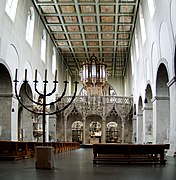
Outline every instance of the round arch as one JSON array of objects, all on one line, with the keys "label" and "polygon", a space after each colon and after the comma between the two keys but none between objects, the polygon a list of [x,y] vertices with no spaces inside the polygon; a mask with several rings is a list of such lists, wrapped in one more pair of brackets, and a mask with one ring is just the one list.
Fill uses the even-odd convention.
[{"label": "round arch", "polygon": [[[12,83],[11,78],[9,72],[7,68],[4,64],[0,63],[0,99],[0,139],[7,140],[11,140],[12,133],[11,135],[12,127],[11,121],[12,111]],[[8,132],[7,130],[8,128]]]},{"label": "round arch", "polygon": [[152,89],[150,84],[147,84],[146,91],[146,95],[145,93],[146,97],[144,97],[148,99],[147,100],[148,105],[151,105],[153,103],[151,101],[153,97]]},{"label": "round arch", "polygon": [[157,73],[156,82],[156,96],[167,96],[168,98],[169,94],[169,90],[167,86],[167,84],[169,80],[167,69],[164,63],[161,63],[159,66]]},{"label": "round arch", "polygon": [[143,142],[146,143],[152,143],[153,141],[153,105],[152,100],[153,96],[151,85],[148,83],[146,88],[144,104],[143,111],[143,137],[144,135],[143,140]]},{"label": "round arch", "polygon": [[137,117],[136,132],[136,142],[139,143],[143,143],[143,116],[142,112],[143,104],[142,98],[140,95],[138,102],[138,106]]},{"label": "round arch", "polygon": [[83,140],[83,122],[79,121],[74,121],[71,126],[72,130],[72,142],[79,142],[81,144]]},{"label": "round arch", "polygon": [[[34,140],[33,133],[33,124],[32,119],[33,117],[30,112],[23,108],[19,102],[18,109],[18,140],[23,141],[32,141]],[[26,107],[30,109],[33,107],[33,103],[30,101],[26,95],[26,90],[30,97],[31,98],[33,98],[32,90],[29,84],[26,85],[28,86],[23,85],[25,84],[23,83],[20,88],[19,95],[21,99],[21,100]],[[25,87],[26,89],[25,91]]]},{"label": "round arch", "polygon": [[155,115],[154,120],[155,118],[155,123],[154,121],[155,126],[154,128],[155,132],[154,133],[155,137],[155,142],[158,143],[164,143],[169,142],[169,136],[170,118],[170,108],[169,89],[167,85],[169,78],[167,68],[164,63],[161,63],[158,68],[156,79],[156,96],[154,101]]}]

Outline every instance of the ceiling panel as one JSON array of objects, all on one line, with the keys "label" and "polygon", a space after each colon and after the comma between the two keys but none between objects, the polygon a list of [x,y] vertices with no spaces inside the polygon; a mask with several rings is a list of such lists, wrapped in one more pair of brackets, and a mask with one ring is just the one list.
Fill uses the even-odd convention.
[{"label": "ceiling panel", "polygon": [[80,70],[82,65],[84,61],[94,54],[96,55],[98,59],[102,59],[107,65],[108,74],[111,76],[123,76],[126,68],[126,63],[128,62],[130,45],[135,25],[135,21],[138,8],[139,4],[139,0],[32,0],[47,29],[56,47],[60,54],[64,57],[64,61],[71,74],[74,75],[76,68]]}]

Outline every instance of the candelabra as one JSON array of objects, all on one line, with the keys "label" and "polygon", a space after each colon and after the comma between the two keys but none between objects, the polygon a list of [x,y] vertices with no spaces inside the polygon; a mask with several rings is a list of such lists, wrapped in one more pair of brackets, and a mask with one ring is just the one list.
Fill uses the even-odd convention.
[{"label": "candelabra", "polygon": [[45,146],[45,127],[46,115],[53,115],[59,113],[60,113],[70,106],[71,102],[72,103],[76,96],[78,82],[77,81],[77,69],[76,72],[76,81],[74,82],[75,86],[75,90],[73,95],[69,103],[64,106],[60,109],[58,109],[51,111],[47,112],[46,109],[47,106],[52,106],[54,105],[62,99],[65,95],[67,88],[68,81],[67,80],[68,72],[66,69],[66,79],[64,82],[64,89],[60,97],[59,97],[53,102],[47,103],[46,98],[52,95],[56,92],[57,82],[58,84],[57,77],[57,69],[55,72],[55,80],[53,81],[54,85],[53,90],[50,92],[48,94],[46,88],[48,83],[47,78],[47,70],[45,70],[45,78],[43,82],[43,93],[39,92],[37,88],[37,82],[38,84],[37,77],[37,70],[35,70],[35,74],[34,87],[35,92],[41,97],[43,101],[38,102],[32,99],[28,93],[27,92],[27,87],[28,83],[27,78],[27,69],[25,69],[25,80],[23,81],[24,83],[25,89],[25,93],[28,99],[33,103],[42,107],[41,111],[39,111],[39,112],[29,108],[26,106],[24,104],[20,98],[18,93],[17,90],[17,83],[19,82],[17,79],[17,75],[18,69],[16,69],[15,76],[15,81],[14,79],[15,87],[15,92],[17,99],[19,102],[25,109],[33,114],[40,115],[42,115],[43,134],[43,146]]}]

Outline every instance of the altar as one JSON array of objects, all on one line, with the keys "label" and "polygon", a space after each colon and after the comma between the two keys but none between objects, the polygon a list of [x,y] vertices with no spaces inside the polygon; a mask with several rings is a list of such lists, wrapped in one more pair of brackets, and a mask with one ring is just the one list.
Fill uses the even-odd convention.
[{"label": "altar", "polygon": [[91,137],[90,140],[90,144],[95,144],[100,143],[100,138],[95,137]]}]

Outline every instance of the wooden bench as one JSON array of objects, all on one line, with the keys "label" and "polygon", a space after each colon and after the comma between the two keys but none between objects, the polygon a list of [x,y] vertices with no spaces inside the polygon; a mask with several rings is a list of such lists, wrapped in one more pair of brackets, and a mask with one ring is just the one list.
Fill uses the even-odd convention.
[{"label": "wooden bench", "polygon": [[0,160],[18,160],[22,159],[22,148],[21,150],[18,146],[18,142],[8,141],[0,141]]},{"label": "wooden bench", "polygon": [[[19,160],[23,158],[30,158],[35,156],[35,150],[36,146],[43,146],[43,143],[41,142],[29,142],[11,141],[0,141],[0,160]],[[50,146],[54,147],[54,152],[57,153],[74,150],[80,148],[80,144],[76,142],[46,142],[45,146]]]},{"label": "wooden bench", "polygon": [[17,143],[17,147],[22,153],[22,158],[31,158],[32,157],[31,152],[32,152],[30,148],[29,147],[29,142],[19,141]]},{"label": "wooden bench", "polygon": [[94,156],[93,161],[94,164],[99,163],[144,163],[161,164],[165,164],[166,162],[165,158],[164,160],[165,153],[165,149],[169,149],[169,144],[115,144],[111,143],[113,144],[93,144],[93,152]]},{"label": "wooden bench", "polygon": [[54,145],[56,154],[57,153],[61,153],[62,152],[69,151],[73,150],[78,149],[80,148],[80,144],[77,142],[55,142]]}]

